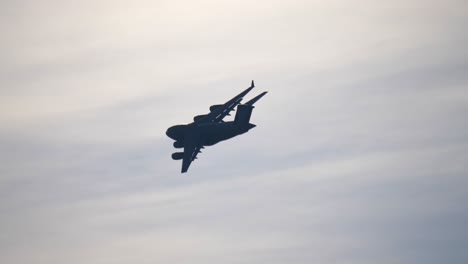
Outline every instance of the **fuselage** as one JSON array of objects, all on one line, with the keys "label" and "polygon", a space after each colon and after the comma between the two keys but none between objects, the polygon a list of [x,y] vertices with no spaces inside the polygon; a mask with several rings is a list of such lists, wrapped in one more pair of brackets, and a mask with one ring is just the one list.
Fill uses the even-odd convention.
[{"label": "fuselage", "polygon": [[193,123],[185,125],[178,125],[171,127],[166,131],[166,135],[172,139],[176,140],[174,146],[183,147],[184,139],[188,133],[193,133],[199,136],[203,146],[210,146],[222,141],[226,140],[245,133],[249,130],[256,126],[251,124],[240,126],[234,122],[213,123],[209,123],[200,123],[202,124]]}]

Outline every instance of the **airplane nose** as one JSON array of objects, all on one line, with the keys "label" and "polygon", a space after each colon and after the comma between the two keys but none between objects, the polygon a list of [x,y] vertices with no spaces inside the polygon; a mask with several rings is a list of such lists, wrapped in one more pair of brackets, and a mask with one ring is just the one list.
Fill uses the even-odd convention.
[{"label": "airplane nose", "polygon": [[177,140],[181,139],[184,135],[187,128],[187,126],[185,125],[178,125],[170,127],[166,132],[166,135],[172,139]]},{"label": "airplane nose", "polygon": [[166,134],[169,138],[174,139],[174,127],[171,127],[167,129]]}]

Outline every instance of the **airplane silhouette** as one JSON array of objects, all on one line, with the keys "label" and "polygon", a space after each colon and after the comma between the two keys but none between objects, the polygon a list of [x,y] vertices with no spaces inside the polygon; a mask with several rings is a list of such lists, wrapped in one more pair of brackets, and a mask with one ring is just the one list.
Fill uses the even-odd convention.
[{"label": "airplane silhouette", "polygon": [[[224,104],[212,105],[208,114],[195,116],[193,122],[189,124],[172,126],[166,131],[166,135],[176,141],[172,144],[176,148],[184,148],[184,152],[176,152],[172,154],[172,160],[183,160],[181,172],[186,173],[190,165],[205,146],[211,146],[220,142],[245,133],[257,125],[249,123],[252,111],[254,107],[253,104],[266,94],[266,91],[257,96],[244,104],[240,104],[244,96],[254,88],[254,81],[252,80],[251,86]],[[223,118],[230,115],[229,113],[237,106],[237,111],[234,121],[224,122]]]}]

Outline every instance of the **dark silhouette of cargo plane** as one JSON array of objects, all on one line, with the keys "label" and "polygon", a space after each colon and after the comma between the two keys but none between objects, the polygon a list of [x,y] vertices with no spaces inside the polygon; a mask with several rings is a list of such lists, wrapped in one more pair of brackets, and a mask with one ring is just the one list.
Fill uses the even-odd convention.
[{"label": "dark silhouette of cargo plane", "polygon": [[[176,141],[172,144],[176,148],[184,148],[184,152],[176,152],[172,154],[172,159],[177,160],[183,160],[181,172],[185,173],[188,169],[192,161],[196,159],[197,154],[206,146],[211,146],[217,143],[245,133],[257,125],[249,123],[252,111],[254,107],[253,104],[268,92],[264,92],[244,104],[240,104],[244,96],[254,88],[254,81],[252,81],[251,86],[241,93],[222,105],[211,105],[209,114],[194,116],[194,122],[189,124],[172,126],[167,130],[166,135]],[[224,122],[223,118],[230,115],[229,113],[237,106],[237,111],[234,121]]]}]

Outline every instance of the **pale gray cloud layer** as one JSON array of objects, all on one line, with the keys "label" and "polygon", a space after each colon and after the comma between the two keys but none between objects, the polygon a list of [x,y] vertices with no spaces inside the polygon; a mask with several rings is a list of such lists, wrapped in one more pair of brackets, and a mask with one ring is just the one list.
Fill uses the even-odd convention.
[{"label": "pale gray cloud layer", "polygon": [[[466,116],[468,105],[467,1],[234,1],[29,1],[1,1],[0,6],[1,54],[0,71],[0,262],[8,264],[27,263],[439,263],[467,263],[468,234],[467,180],[468,144]],[[250,79],[255,79],[259,90],[271,91],[254,111],[253,121],[259,126],[247,134],[207,149],[193,165],[188,175],[179,175],[180,163],[171,161],[172,142],[163,134],[168,126],[189,121],[194,115],[205,113],[212,104],[221,103],[249,85]]]}]

